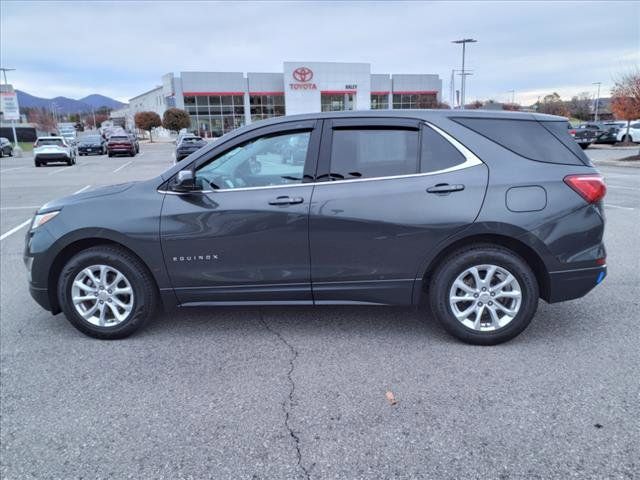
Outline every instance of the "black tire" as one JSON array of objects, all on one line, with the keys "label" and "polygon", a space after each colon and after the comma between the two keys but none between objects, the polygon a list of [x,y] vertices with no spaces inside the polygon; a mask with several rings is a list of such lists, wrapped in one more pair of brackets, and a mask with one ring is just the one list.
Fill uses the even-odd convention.
[{"label": "black tire", "polygon": [[[154,314],[158,300],[156,285],[146,266],[136,257],[125,249],[115,246],[105,245],[90,248],[80,252],[70,259],[63,268],[59,278],[57,295],[61,308],[72,325],[85,334],[92,337],[102,339],[118,339],[127,337],[143,326]],[[129,281],[133,292],[133,307],[128,317],[118,324],[114,326],[107,327],[95,325],[87,321],[76,311],[71,298],[71,289],[74,280],[80,271],[95,264],[103,264],[114,268],[122,272]]]},{"label": "black tire", "polygon": [[36,167],[41,167],[41,163],[38,161],[34,161],[35,168]]},{"label": "black tire", "polygon": [[112,152],[108,152],[108,157],[113,157],[113,153]]},{"label": "black tire", "polygon": [[[535,275],[524,259],[512,251],[506,248],[489,244],[474,244],[456,251],[449,255],[439,264],[431,277],[429,288],[429,299],[432,312],[448,332],[464,342],[476,345],[495,345],[510,340],[522,332],[529,324],[536,312],[539,298],[539,289]],[[451,287],[458,276],[469,267],[488,264],[504,268],[514,276],[520,285],[522,296],[520,307],[514,318],[503,327],[493,331],[478,331],[466,326],[455,317],[449,302],[449,295]]]},{"label": "black tire", "polygon": [[588,149],[590,145],[591,144],[580,144],[580,147],[584,150]]}]

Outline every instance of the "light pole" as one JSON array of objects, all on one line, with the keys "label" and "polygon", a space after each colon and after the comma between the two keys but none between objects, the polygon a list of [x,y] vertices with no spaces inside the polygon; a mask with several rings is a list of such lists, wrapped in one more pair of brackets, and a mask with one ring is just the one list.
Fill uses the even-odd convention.
[{"label": "light pole", "polygon": [[477,40],[470,38],[464,38],[464,39],[457,40],[451,42],[457,44],[462,44],[462,59],[461,82],[461,108],[464,109],[465,103],[466,79],[465,63],[466,43],[476,43]]},{"label": "light pole", "polygon": [[[2,72],[4,77],[4,81],[6,89],[6,93],[9,93],[9,89],[7,79],[6,72],[9,71],[15,71],[15,69],[11,68],[0,68]],[[11,123],[14,142],[14,147],[16,148],[18,147],[17,136],[16,132],[15,123],[13,119],[10,120]]]},{"label": "light pole", "polygon": [[515,90],[513,89],[508,91],[507,92],[507,93],[511,93],[511,104],[514,105],[515,105]]},{"label": "light pole", "polygon": [[597,122],[598,120],[599,101],[600,91],[601,82],[594,82],[593,85],[597,85],[598,86],[596,99],[594,111],[594,121]]}]

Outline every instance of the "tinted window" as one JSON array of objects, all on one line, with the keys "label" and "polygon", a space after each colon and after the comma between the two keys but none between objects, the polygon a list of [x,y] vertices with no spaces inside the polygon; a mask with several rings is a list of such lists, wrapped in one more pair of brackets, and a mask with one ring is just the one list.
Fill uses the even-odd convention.
[{"label": "tinted window", "polygon": [[334,129],[333,134],[331,161],[331,171],[333,179],[341,179],[368,178],[412,174],[417,173],[418,131],[412,130],[390,129]]},{"label": "tinted window", "polygon": [[465,162],[465,157],[448,141],[435,131],[428,127],[423,127],[422,131],[421,150],[421,172],[426,173],[447,169]]},{"label": "tinted window", "polygon": [[196,180],[204,188],[229,189],[278,185],[297,184],[302,182],[304,169],[311,132],[296,132],[292,133],[262,137],[246,143],[222,154],[197,169]]},{"label": "tinted window", "polygon": [[47,145],[62,146],[63,146],[63,141],[60,139],[38,139],[36,143],[38,147]]},{"label": "tinted window", "polygon": [[126,140],[129,141],[130,139],[130,137],[126,136],[122,136],[112,135],[110,138],[111,140],[120,141]]},{"label": "tinted window", "polygon": [[521,156],[536,161],[551,163],[580,165],[589,164],[589,160],[574,139],[569,135],[566,121],[551,121],[539,122],[535,120],[522,120],[479,118],[455,118],[454,121],[463,125]]},{"label": "tinted window", "polygon": [[[543,127],[553,134],[554,137],[558,140],[576,157],[580,160],[582,164],[591,165],[591,162],[582,149],[571,136],[566,129],[562,127],[563,122],[552,121],[539,122]],[[557,161],[549,160],[555,163],[571,163],[572,158],[568,157],[566,161]],[[561,149],[558,149],[558,158],[560,157]]]}]

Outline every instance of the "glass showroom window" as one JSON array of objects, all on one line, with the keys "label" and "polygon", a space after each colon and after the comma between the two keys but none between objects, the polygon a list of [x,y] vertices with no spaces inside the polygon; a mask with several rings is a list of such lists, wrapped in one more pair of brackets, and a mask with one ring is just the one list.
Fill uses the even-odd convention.
[{"label": "glass showroom window", "polygon": [[389,109],[388,94],[371,94],[371,109]]},{"label": "glass showroom window", "polygon": [[354,97],[355,93],[339,93],[335,94],[331,93],[321,93],[321,111],[335,111],[354,110],[355,106]]},{"label": "glass showroom window", "polygon": [[393,93],[393,109],[420,109],[435,108],[437,105],[437,97],[435,93],[415,94],[399,94]]},{"label": "glass showroom window", "polygon": [[285,112],[284,95],[250,95],[250,105],[251,121],[257,121],[274,117],[284,116]]},{"label": "glass showroom window", "polygon": [[191,115],[191,131],[196,133],[204,137],[217,137],[244,125],[244,103],[242,95],[198,95],[194,96],[184,96],[184,102],[186,111]]}]

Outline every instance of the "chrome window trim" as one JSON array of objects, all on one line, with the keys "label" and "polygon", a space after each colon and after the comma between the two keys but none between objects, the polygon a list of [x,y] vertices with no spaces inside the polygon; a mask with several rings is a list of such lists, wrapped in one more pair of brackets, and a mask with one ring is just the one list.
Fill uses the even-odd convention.
[{"label": "chrome window trim", "polygon": [[317,182],[310,182],[295,184],[275,185],[252,187],[229,188],[210,190],[205,190],[190,192],[176,192],[164,190],[158,190],[159,193],[163,193],[179,195],[198,193],[212,193],[229,192],[274,189],[292,187],[334,185],[348,183],[378,181],[429,176],[452,172],[484,164],[474,153],[456,139],[438,127],[426,121],[421,121],[423,125],[433,130],[440,135],[465,157],[465,162],[448,168],[430,172],[379,177],[363,178]]}]

